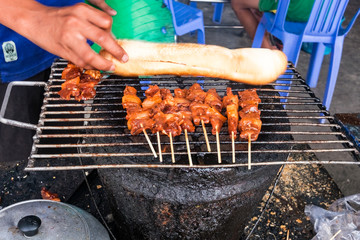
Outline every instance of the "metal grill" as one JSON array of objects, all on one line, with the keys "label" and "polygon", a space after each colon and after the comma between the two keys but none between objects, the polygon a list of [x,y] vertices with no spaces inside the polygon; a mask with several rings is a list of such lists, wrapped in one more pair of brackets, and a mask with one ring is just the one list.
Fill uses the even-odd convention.
[{"label": "metal grill", "polygon": [[[157,167],[170,168],[189,167],[188,162],[183,160],[187,158],[187,152],[184,134],[173,139],[173,143],[177,159],[176,163],[171,162],[169,137],[161,135],[161,146],[163,158],[163,163],[153,156],[143,134],[132,137],[127,129],[125,117],[127,112],[121,107],[121,100],[125,86],[129,85],[138,88],[138,96],[144,98],[143,94],[149,80],[152,84],[156,84],[161,88],[187,88],[197,81],[202,81],[203,89],[216,88],[220,96],[224,96],[226,87],[231,87],[234,93],[249,88],[255,87],[262,102],[259,107],[263,124],[258,140],[252,143],[252,166],[290,164],[359,164],[353,161],[343,161],[343,158],[331,159],[334,152],[351,155],[359,160],[359,151],[357,146],[347,138],[341,127],[325,109],[292,64],[289,64],[284,83],[275,83],[264,86],[250,86],[225,80],[208,78],[182,77],[122,78],[118,76],[105,76],[96,88],[97,94],[95,99],[86,101],[65,101],[59,98],[58,92],[62,83],[61,72],[68,63],[63,60],[54,61],[50,78],[45,87],[45,96],[39,122],[36,128],[36,133],[32,150],[26,170],[30,171],[49,170],[60,170],[106,168],[153,168]],[[211,135],[211,126],[206,127],[212,151],[207,152],[201,125],[197,127],[195,133],[189,133],[189,141],[192,156],[196,159],[193,167],[201,168],[216,167],[234,167],[247,166],[248,142],[237,140],[235,144],[236,163],[230,162],[232,150],[226,123],[220,131],[220,145],[223,164],[217,164],[216,137]],[[287,162],[286,157],[279,160],[263,159],[268,154],[276,155],[289,153],[328,153],[328,161],[309,161]],[[156,134],[148,133],[154,149],[158,149]],[[303,145],[310,145],[311,149],[300,150],[295,147]],[[290,90],[277,90],[276,87],[291,86]],[[287,92],[288,96],[280,96],[278,92]],[[128,161],[129,157],[138,161]],[[113,159],[109,163],[106,159]]]}]

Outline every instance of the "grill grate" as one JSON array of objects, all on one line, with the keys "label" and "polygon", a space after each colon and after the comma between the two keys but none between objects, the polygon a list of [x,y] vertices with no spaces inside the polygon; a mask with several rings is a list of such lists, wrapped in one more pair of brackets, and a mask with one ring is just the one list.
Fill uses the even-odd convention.
[{"label": "grill grate", "polygon": [[[160,163],[158,159],[154,158],[143,134],[136,136],[131,136],[126,126],[126,111],[121,108],[121,100],[125,86],[129,85],[138,89],[138,95],[143,97],[144,89],[149,83],[156,84],[161,88],[187,88],[197,81],[201,81],[204,89],[216,88],[220,96],[224,96],[226,87],[231,87],[235,92],[255,87],[262,102],[259,106],[263,123],[262,129],[258,140],[252,143],[252,166],[287,164],[311,164],[315,163],[330,164],[358,164],[358,162],[331,159],[332,153],[351,154],[355,159],[359,159],[359,146],[354,145],[343,132],[341,127],[323,106],[291,63],[282,83],[275,83],[264,86],[250,86],[225,80],[206,78],[184,77],[124,78],[117,76],[107,76],[97,87],[97,96],[92,100],[78,102],[73,100],[67,101],[60,99],[57,93],[65,80],[61,80],[61,72],[68,63],[63,60],[58,60],[53,63],[51,76],[45,87],[45,96],[32,150],[26,170],[31,171],[105,168],[160,167],[167,168],[188,167],[186,145],[184,134],[175,138],[173,142],[177,159],[176,163],[172,165],[169,139],[165,136],[161,136],[161,144],[164,161]],[[234,167],[247,166],[248,143],[243,141],[235,141],[236,162],[232,163],[227,158],[231,159],[232,150],[226,123],[220,133],[222,164],[217,164],[216,137],[211,135],[211,126],[207,126],[207,130],[212,152],[207,152],[202,127],[198,126],[195,133],[189,133],[190,146],[192,155],[196,159],[193,167],[203,168],[212,167]],[[328,161],[309,161],[287,162],[285,158],[276,159],[270,158],[263,161],[265,154],[279,155],[287,153],[326,153],[330,156]],[[156,135],[148,132],[155,149],[158,149]],[[276,86],[291,86],[291,90],[277,90]],[[311,149],[298,150],[295,146],[310,145]],[[288,97],[280,96],[278,92],[288,92]],[[138,160],[129,162],[129,158]],[[111,162],[106,161],[110,158]]]}]

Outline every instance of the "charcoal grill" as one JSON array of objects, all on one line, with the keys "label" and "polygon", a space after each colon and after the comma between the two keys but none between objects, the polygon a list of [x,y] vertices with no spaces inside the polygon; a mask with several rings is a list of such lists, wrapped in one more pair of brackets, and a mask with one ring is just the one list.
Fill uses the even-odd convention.
[{"label": "charcoal grill", "polygon": [[[68,61],[60,59],[53,63],[50,77],[48,83],[22,83],[14,82],[9,85],[1,111],[1,116],[4,116],[12,86],[27,84],[33,86],[41,86],[45,88],[44,100],[39,121],[37,125],[22,123],[2,118],[2,122],[13,125],[36,130],[36,134],[26,170],[31,171],[88,169],[107,168],[178,168],[189,167],[189,162],[179,159],[175,164],[171,162],[169,139],[165,136],[161,136],[161,144],[164,161],[160,163],[158,158],[154,158],[143,134],[136,136],[131,136],[126,126],[126,112],[121,105],[121,100],[125,86],[129,85],[138,89],[138,96],[144,98],[143,94],[150,81],[162,88],[186,88],[199,80],[204,89],[216,88],[220,96],[224,96],[227,87],[231,87],[234,93],[251,87],[255,87],[262,101],[259,107],[263,124],[258,140],[252,143],[252,166],[292,164],[359,164],[359,161],[347,161],[336,159],[331,159],[332,153],[350,154],[359,160],[359,147],[346,137],[346,133],[324,107],[321,102],[314,94],[294,66],[290,62],[284,77],[285,83],[275,83],[262,86],[250,86],[225,80],[197,77],[180,77],[168,76],[145,78],[124,78],[112,75],[105,76],[96,88],[97,94],[95,99],[79,102],[74,100],[66,101],[62,100],[57,93],[62,83],[61,74]],[[206,161],[206,159],[217,159],[216,138],[211,135],[211,127],[207,125],[207,130],[212,152],[206,150],[203,132],[201,126],[197,127],[196,132],[189,134],[191,153],[196,160],[193,168],[236,167],[247,167],[247,141],[236,140],[235,145],[236,162],[232,163],[227,157],[231,158],[232,151],[226,123],[220,132],[221,156],[225,159],[221,165],[214,161]],[[266,154],[284,154],[301,152],[328,153],[330,160],[322,161],[307,161],[287,162],[286,158],[278,159],[258,160]],[[188,155],[184,135],[174,138],[175,155],[182,159]],[[312,149],[304,150],[295,150],[293,145],[311,145]],[[158,149],[156,135],[148,132],[154,148]],[[276,86],[291,86],[290,90],[276,90]],[[137,161],[123,161],[124,157],[141,159]],[[288,97],[280,96],[278,92],[288,92]],[[274,139],[266,136],[281,136]],[[108,158],[113,160],[107,163]]]}]

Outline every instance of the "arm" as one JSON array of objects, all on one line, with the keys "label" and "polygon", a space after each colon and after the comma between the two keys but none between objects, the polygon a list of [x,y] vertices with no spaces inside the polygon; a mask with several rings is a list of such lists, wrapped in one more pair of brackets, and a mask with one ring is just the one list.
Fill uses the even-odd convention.
[{"label": "arm", "polygon": [[0,23],[12,29],[42,48],[56,55],[66,59],[81,67],[89,69],[109,70],[113,71],[115,68],[112,62],[105,59],[93,51],[87,43],[87,39],[97,43],[123,62],[127,61],[128,57],[124,50],[116,43],[111,34],[112,19],[110,15],[85,4],[80,3],[73,6],[58,8],[45,6],[33,0],[0,0],[0,4],[2,11],[0,15]]}]

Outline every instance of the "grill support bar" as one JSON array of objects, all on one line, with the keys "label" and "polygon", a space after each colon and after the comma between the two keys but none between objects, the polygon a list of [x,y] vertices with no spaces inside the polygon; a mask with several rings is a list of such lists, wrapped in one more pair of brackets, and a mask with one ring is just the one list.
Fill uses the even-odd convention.
[{"label": "grill support bar", "polygon": [[9,125],[32,130],[36,130],[37,126],[33,124],[23,122],[9,119],[5,118],[6,109],[9,101],[12,89],[15,86],[19,86],[34,87],[36,86],[41,87],[45,87],[47,83],[42,82],[18,81],[13,81],[8,84],[4,97],[3,103],[1,107],[0,114],[0,121],[1,123]]},{"label": "grill support bar", "polygon": [[[219,168],[219,165],[195,165],[191,166],[182,164],[126,164],[109,164],[107,165],[92,165],[70,166],[46,167],[32,167],[28,165],[25,169],[25,171],[39,171],[60,170],[83,170],[98,169],[121,168]],[[284,161],[277,161],[275,162],[271,162],[251,163],[252,167],[258,166],[281,165],[308,165],[310,161],[298,161],[294,162]],[[334,165],[340,164],[343,165],[360,165],[359,161],[355,162],[343,161],[329,160],[331,161],[311,161],[310,165],[311,164]],[[241,163],[237,164],[230,164],[222,165],[222,167],[247,167],[249,163]]]}]

